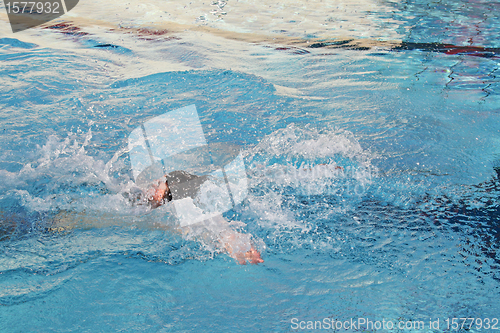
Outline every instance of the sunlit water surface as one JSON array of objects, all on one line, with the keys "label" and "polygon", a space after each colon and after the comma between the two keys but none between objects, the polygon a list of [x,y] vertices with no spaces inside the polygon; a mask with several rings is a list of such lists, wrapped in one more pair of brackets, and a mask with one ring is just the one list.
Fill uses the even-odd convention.
[{"label": "sunlit water surface", "polygon": [[[307,10],[274,7],[238,25],[237,6],[253,7],[251,3],[228,2],[225,14],[213,5],[209,14],[172,8],[172,22],[229,30],[229,37],[194,30],[158,36],[88,25],[85,34],[69,33],[67,29],[34,29],[14,35],[5,28],[0,43],[0,132],[0,330],[4,332],[54,331],[249,332],[293,331],[292,319],[309,320],[364,318],[375,320],[409,321],[441,319],[441,332],[446,318],[498,318],[500,313],[499,234],[499,180],[495,171],[500,157],[500,106],[499,53],[482,56],[447,54],[430,49],[394,50],[377,46],[365,49],[291,47],[273,44],[273,33],[288,38],[319,38],[350,34],[355,38],[395,40],[416,43],[444,43],[498,48],[499,24],[493,19],[496,3],[435,3],[382,1],[379,6],[345,5],[347,27],[340,27],[338,6],[323,14],[318,4]],[[133,178],[126,149],[129,132],[150,118],[195,103],[208,141],[241,146],[251,189],[243,204],[225,214],[229,220],[245,222],[243,229],[264,242],[264,265],[240,266],[232,259],[196,241],[152,226],[152,221],[162,224],[162,210],[137,212],[123,196]],[[79,227],[58,233],[49,228],[55,219],[63,216],[78,220]],[[253,42],[240,38],[246,31],[264,34],[258,27],[272,31],[267,41]],[[316,18],[300,29],[293,21],[308,13]],[[128,27],[148,27],[130,13]],[[80,13],[75,9],[73,25],[77,27]],[[342,165],[345,174],[328,172]],[[106,20],[104,13],[95,13],[97,19]],[[282,10],[285,18],[274,15]]]}]

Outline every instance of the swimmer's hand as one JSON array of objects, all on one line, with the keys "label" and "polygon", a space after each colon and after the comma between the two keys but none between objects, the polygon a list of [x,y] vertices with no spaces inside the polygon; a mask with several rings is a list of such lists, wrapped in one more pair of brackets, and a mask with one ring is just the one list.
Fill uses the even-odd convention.
[{"label": "swimmer's hand", "polygon": [[254,248],[252,246],[251,249],[245,253],[240,252],[234,253],[229,253],[230,256],[238,261],[238,263],[242,265],[246,265],[247,261],[252,264],[256,264],[263,263],[264,261],[261,257],[260,253]]},{"label": "swimmer's hand", "polygon": [[252,246],[251,249],[245,253],[245,259],[248,260],[249,263],[254,264],[263,263],[264,261],[261,257],[260,253],[254,248]]},{"label": "swimmer's hand", "polygon": [[[252,264],[256,264],[263,263],[264,261],[261,256],[260,252],[255,249],[248,240],[248,236],[237,232],[233,232],[225,236],[223,240],[221,240],[228,255],[240,263],[238,264],[244,265],[248,262]],[[249,248],[249,250],[245,250]]]}]

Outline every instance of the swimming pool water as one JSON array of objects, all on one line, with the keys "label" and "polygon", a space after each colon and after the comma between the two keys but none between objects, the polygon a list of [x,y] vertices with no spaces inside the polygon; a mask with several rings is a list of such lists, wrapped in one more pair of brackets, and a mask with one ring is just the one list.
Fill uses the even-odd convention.
[{"label": "swimming pool water", "polygon": [[[184,15],[175,2],[160,12],[161,2],[145,3],[145,16],[135,17],[126,10],[107,20],[114,30],[102,24],[106,17],[104,10],[91,17],[101,21],[94,26],[84,21],[91,4],[78,4],[68,25],[13,34],[3,27],[0,42],[0,126],[0,330],[4,332],[134,331],[169,332],[295,332],[292,320],[315,321],[367,318],[373,321],[441,321],[440,329],[419,331],[446,331],[445,318],[499,318],[499,221],[500,97],[497,2],[422,1],[328,4],[328,12],[318,3],[305,6],[270,3],[268,11],[256,11],[254,20],[237,21],[243,10],[262,3],[227,2],[227,16],[210,14],[202,21],[197,10],[209,6],[194,1]],[[262,242],[264,264],[243,266],[204,244],[154,227],[163,221],[162,210],[138,213],[122,196],[132,180],[126,142],[131,131],[154,116],[195,103],[208,142],[238,145],[244,156],[250,192],[243,204],[224,214],[229,220],[245,222],[243,229]],[[171,13],[170,21],[197,27],[162,35],[146,34],[147,18],[155,24],[159,12]],[[307,47],[322,38],[348,36],[371,47],[330,47],[325,44]],[[59,232],[50,229],[55,219],[74,219],[76,228]],[[345,168],[342,175],[330,172],[336,165]],[[441,45],[455,45],[453,52],[444,52]],[[410,47],[386,47],[389,42]],[[261,34],[248,40],[246,33]]]}]

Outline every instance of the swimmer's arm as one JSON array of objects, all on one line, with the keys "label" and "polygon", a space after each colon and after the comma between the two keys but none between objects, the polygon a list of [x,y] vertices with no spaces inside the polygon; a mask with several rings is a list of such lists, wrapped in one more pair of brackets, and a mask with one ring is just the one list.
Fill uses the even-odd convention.
[{"label": "swimmer's arm", "polygon": [[59,212],[53,217],[49,223],[48,230],[50,231],[59,232],[77,229],[87,230],[91,229],[104,228],[116,226],[125,227],[133,227],[150,230],[164,230],[177,233],[183,233],[180,229],[174,226],[175,223],[166,219],[147,219],[143,218],[139,220],[129,215],[120,215],[115,213],[94,211],[89,212],[85,211],[81,212],[76,212],[63,210]]},{"label": "swimmer's arm", "polygon": [[218,244],[226,253],[240,264],[246,264],[247,262],[254,264],[263,263],[264,261],[261,256],[259,251],[256,250],[251,240],[250,235],[241,233],[234,230],[230,223],[220,215],[211,219],[207,224],[208,230],[211,230],[211,235],[207,236],[213,239],[215,239]]}]

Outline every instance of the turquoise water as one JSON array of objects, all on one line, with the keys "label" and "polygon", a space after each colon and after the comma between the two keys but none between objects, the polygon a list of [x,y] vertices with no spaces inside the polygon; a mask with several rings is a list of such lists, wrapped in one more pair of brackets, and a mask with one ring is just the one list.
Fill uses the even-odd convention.
[{"label": "turquoise water", "polygon": [[[4,332],[132,331],[171,332],[295,332],[293,322],[367,318],[373,321],[441,321],[438,331],[448,331],[444,321],[449,318],[499,318],[499,198],[500,112],[498,22],[494,16],[498,3],[461,3],[383,2],[395,11],[369,15],[400,20],[399,31],[414,48],[391,50],[386,48],[356,49],[300,48],[295,51],[273,45],[228,41],[228,45],[211,44],[188,35],[166,41],[100,34],[77,36],[39,28],[40,44],[23,41],[21,34],[0,37],[1,84],[0,141],[0,330]],[[237,144],[243,153],[249,181],[249,195],[243,204],[224,214],[227,219],[247,224],[241,228],[263,242],[263,264],[241,266],[228,256],[180,235],[152,227],[152,222],[162,222],[162,210],[137,212],[123,196],[133,178],[126,149],[129,132],[155,116],[195,103],[208,142]],[[450,54],[440,51],[432,43],[490,48],[487,55],[466,51]],[[61,232],[48,229],[63,215],[78,221],[79,227]],[[344,167],[344,175],[327,173],[336,166]],[[176,64],[167,70],[157,64]],[[428,326],[410,331],[431,331]],[[61,44],[47,43],[53,37]],[[396,331],[371,328],[366,331]]]}]

